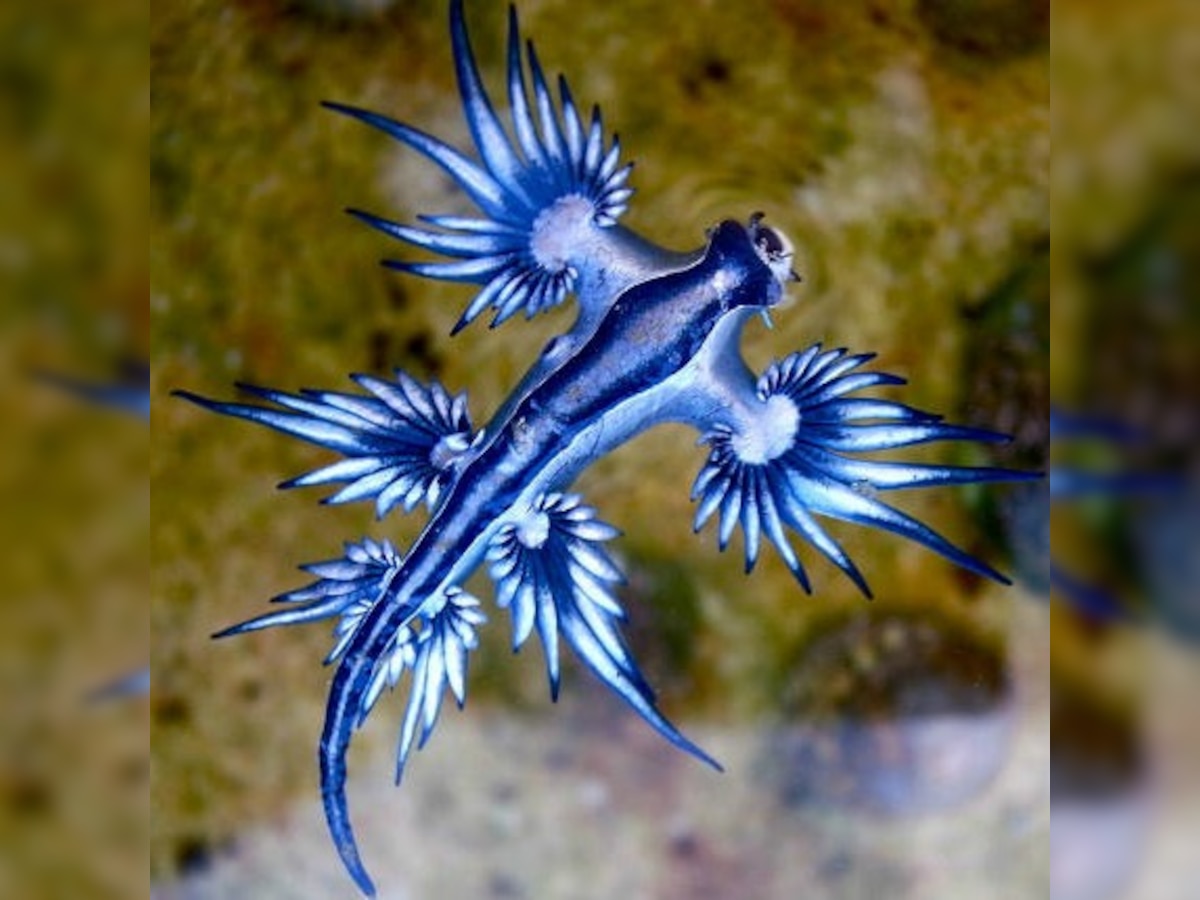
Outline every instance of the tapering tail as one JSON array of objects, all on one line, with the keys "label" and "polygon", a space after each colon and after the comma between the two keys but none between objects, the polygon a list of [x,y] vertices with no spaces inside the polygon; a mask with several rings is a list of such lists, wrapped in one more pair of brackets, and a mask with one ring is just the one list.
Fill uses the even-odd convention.
[{"label": "tapering tail", "polygon": [[477,646],[475,627],[485,621],[477,600],[456,586],[445,588],[417,603],[405,603],[390,584],[385,587],[349,639],[331,686],[319,755],[324,809],[334,843],[348,871],[365,894],[372,897],[375,889],[360,858],[349,817],[345,788],[347,750],[355,729],[363,723],[384,687],[395,687],[407,670],[411,675],[409,696],[397,752],[397,782],[411,751],[424,745],[434,730],[447,688],[461,707],[465,701],[468,654]]},{"label": "tapering tail", "polygon": [[391,622],[400,607],[381,599],[366,615],[337,668],[330,688],[319,752],[321,793],[327,824],[336,849],[346,868],[364,894],[369,897],[377,895],[374,884],[361,860],[349,815],[346,793],[346,756],[353,733],[360,721],[362,702],[378,659],[396,628]]}]

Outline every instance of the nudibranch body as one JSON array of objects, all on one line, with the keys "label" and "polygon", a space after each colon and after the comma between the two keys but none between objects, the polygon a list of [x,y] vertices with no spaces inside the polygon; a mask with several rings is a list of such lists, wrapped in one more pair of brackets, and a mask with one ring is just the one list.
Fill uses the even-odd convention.
[{"label": "nudibranch body", "polygon": [[585,127],[564,80],[556,102],[531,45],[523,59],[515,13],[510,11],[507,82],[511,124],[501,123],[484,89],[467,39],[460,0],[451,0],[451,36],[459,88],[479,162],[416,129],[363,110],[328,104],[404,142],[445,169],[480,209],[481,217],[421,216],[422,226],[407,226],[354,210],[354,216],[402,241],[450,258],[449,262],[389,262],[412,275],[480,284],[455,331],[492,309],[496,325],[523,311],[528,317],[575,297],[580,311],[570,330],[552,340],[485,428],[474,430],[463,398],[397,371],[394,380],[354,375],[367,394],[246,388],[273,406],[220,402],[184,394],[206,408],[269,426],[341,453],[345,458],[288,482],[286,486],[343,483],[328,502],[374,501],[377,515],[426,504],[431,518],[406,553],[372,538],[347,545],[343,558],[307,567],[318,580],[279,598],[288,606],[230,629],[225,634],[336,617],[333,678],[320,745],[321,786],[328,824],[341,858],[364,893],[375,891],[358,854],[345,797],[346,749],[382,691],[410,675],[409,699],[401,727],[396,774],[433,732],[446,689],[465,702],[467,659],[485,616],[461,585],[484,565],[497,587],[497,605],[511,613],[514,648],[539,633],[553,696],[558,692],[560,634],[589,669],[674,745],[717,767],[717,763],[664,719],[618,628],[625,615],[614,593],[623,576],[603,545],[618,533],[570,490],[579,473],[641,431],[665,422],[689,423],[712,449],[694,485],[697,530],[715,514],[722,549],[741,526],[747,571],[753,567],[765,536],[807,591],[807,575],[785,532],[796,532],[869,593],[863,576],[815,515],[880,527],[923,544],[969,570],[1004,582],[1004,577],[876,496],[892,489],[1034,477],[1006,470],[866,460],[853,454],[940,440],[1004,440],[995,433],[945,424],[939,417],[892,401],[850,395],[867,387],[903,383],[900,378],[861,368],[872,357],[813,347],[772,364],[760,377],[742,359],[738,343],[746,321],[778,304],[792,275],[790,243],[754,215],[746,225],[727,220],[710,229],[705,247],[687,254],[661,249],[616,223],[632,194],[615,140],[606,146],[598,110]]}]

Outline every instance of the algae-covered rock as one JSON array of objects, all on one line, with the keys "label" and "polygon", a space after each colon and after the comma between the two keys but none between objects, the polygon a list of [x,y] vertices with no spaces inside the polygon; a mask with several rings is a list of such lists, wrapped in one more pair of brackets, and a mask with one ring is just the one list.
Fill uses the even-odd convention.
[{"label": "algae-covered rock", "polygon": [[785,805],[799,809],[833,805],[894,815],[957,807],[984,789],[1007,760],[1014,723],[1012,688],[1003,646],[961,621],[932,613],[866,611],[829,620],[813,628],[803,645],[790,654],[778,686],[780,723],[763,754],[768,776]]}]

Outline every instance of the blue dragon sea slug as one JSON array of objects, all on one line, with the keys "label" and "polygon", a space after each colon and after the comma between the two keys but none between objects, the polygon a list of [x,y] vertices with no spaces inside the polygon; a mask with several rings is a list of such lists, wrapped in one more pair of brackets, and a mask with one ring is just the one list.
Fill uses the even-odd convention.
[{"label": "blue dragon sea slug", "polygon": [[618,533],[570,488],[583,469],[639,433],[663,422],[689,423],[711,448],[694,485],[697,530],[715,516],[722,549],[740,525],[749,571],[767,539],[807,591],[807,576],[787,532],[811,544],[869,594],[860,570],[819,522],[818,515],[883,528],[931,548],[965,569],[1005,582],[1002,575],[879,498],[881,491],[1032,477],[1006,470],[865,460],[855,454],[941,440],[1004,440],[992,432],[946,424],[939,417],[892,401],[856,396],[865,387],[901,384],[903,379],[864,368],[871,355],[811,347],[753,373],[738,347],[744,323],[779,303],[793,275],[789,241],[754,215],[747,224],[726,220],[709,228],[705,245],[689,254],[664,250],[617,224],[632,194],[616,140],[607,141],[598,109],[585,121],[562,78],[553,91],[531,45],[522,48],[515,12],[510,10],[507,67],[508,117],[502,121],[483,86],[465,30],[461,0],[451,0],[450,32],[459,88],[476,159],[415,128],[357,108],[329,103],[327,107],[377,128],[441,166],[479,208],[475,217],[431,215],[410,226],[354,210],[353,215],[401,242],[447,257],[447,261],[387,263],[404,273],[479,285],[455,331],[490,311],[493,325],[576,299],[579,313],[571,328],[551,341],[489,423],[475,428],[463,397],[398,371],[393,379],[353,375],[362,392],[248,390],[261,404],[229,403],[181,393],[210,410],[256,422],[338,452],[345,458],[289,481],[285,486],[341,485],[328,502],[372,501],[379,516],[425,504],[430,519],[406,553],[372,538],[347,544],[342,558],[306,567],[318,580],[278,598],[286,607],[229,629],[222,635],[335,618],[335,645],[326,662],[336,663],[319,750],[323,803],[336,850],[363,893],[375,892],[356,847],[345,796],[346,749],[383,690],[410,679],[396,762],[398,780],[412,751],[429,740],[447,688],[461,707],[465,699],[467,663],[485,614],[462,586],[476,569],[485,566],[496,587],[496,605],[511,615],[513,645],[518,648],[536,631],[544,651],[552,695],[558,692],[560,636],[586,666],[672,744],[719,769],[718,764],[663,717],[621,634],[620,571],[604,545]]}]

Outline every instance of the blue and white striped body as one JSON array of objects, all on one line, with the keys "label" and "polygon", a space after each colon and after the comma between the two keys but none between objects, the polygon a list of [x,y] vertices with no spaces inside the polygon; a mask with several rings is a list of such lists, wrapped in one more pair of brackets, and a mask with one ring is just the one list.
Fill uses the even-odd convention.
[{"label": "blue and white striped body", "polygon": [[[471,575],[501,527],[529,518],[539,497],[564,489],[595,459],[647,428],[670,417],[680,378],[685,383],[695,377],[694,363],[717,322],[741,308],[764,308],[778,302],[783,291],[742,226],[728,221],[719,226],[704,257],[690,268],[633,286],[619,297],[590,339],[525,397],[469,464],[462,469],[396,573],[393,584],[365,618],[346,651],[333,685],[321,752],[328,814],[335,822],[343,813],[340,786],[344,779],[344,752],[374,666],[396,631]],[[672,741],[705,758],[647,705],[643,712]]]}]

